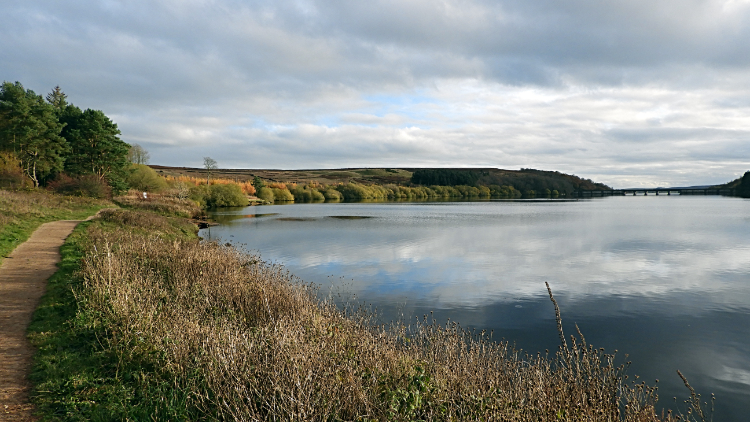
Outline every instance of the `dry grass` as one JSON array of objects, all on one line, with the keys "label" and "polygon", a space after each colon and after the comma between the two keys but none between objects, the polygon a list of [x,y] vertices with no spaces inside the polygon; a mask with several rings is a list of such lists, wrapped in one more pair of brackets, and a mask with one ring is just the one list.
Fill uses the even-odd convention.
[{"label": "dry grass", "polygon": [[150,211],[166,215],[174,215],[186,218],[196,218],[203,215],[203,211],[192,201],[188,199],[182,199],[169,195],[149,194],[147,199],[143,200],[142,192],[131,191],[126,195],[120,196],[113,199],[113,201],[122,207]]},{"label": "dry grass", "polygon": [[[237,184],[246,195],[255,196],[256,190],[251,181],[244,181],[222,178],[211,178],[211,184]],[[166,175],[168,176],[164,176],[168,183],[173,184],[180,182],[193,186],[197,186],[207,183],[205,178],[184,175],[176,176]]]},{"label": "dry grass", "polygon": [[[121,230],[104,230],[93,225],[89,232],[90,244],[82,265],[83,286],[76,293],[82,320],[94,326],[105,325],[109,334],[102,344],[124,361],[140,361],[147,366],[161,368],[174,379],[173,387],[189,398],[187,405],[202,413],[206,419],[256,421],[420,420],[587,421],[645,421],[672,420],[671,414],[660,418],[655,415],[656,389],[626,380],[626,365],[616,365],[614,356],[587,344],[581,333],[568,344],[559,324],[562,347],[552,355],[521,355],[506,343],[493,342],[485,333],[468,332],[456,324],[442,325],[426,320],[411,326],[374,327],[365,311],[346,315],[331,305],[317,300],[315,288],[291,277],[284,268],[262,262],[259,258],[220,244],[170,240]],[[112,214],[110,221],[142,218]]]},{"label": "dry grass", "polygon": [[0,190],[0,230],[5,226],[21,219],[34,218],[43,218],[55,213],[70,213],[108,204],[108,201],[89,198],[72,197],[52,194],[45,191],[16,191]]},{"label": "dry grass", "polygon": [[106,222],[114,223],[121,226],[129,226],[147,230],[154,232],[162,232],[170,230],[172,226],[169,219],[163,216],[152,213],[131,210],[115,209],[106,209],[99,212],[99,217]]}]

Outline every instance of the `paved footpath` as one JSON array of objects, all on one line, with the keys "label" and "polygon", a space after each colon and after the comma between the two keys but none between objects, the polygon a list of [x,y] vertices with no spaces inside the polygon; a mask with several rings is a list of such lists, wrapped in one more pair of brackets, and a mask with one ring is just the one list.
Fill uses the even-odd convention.
[{"label": "paved footpath", "polygon": [[41,225],[27,241],[17,247],[9,256],[4,259],[0,268],[0,421],[34,421],[33,407],[27,399],[31,386],[27,378],[30,371],[32,358],[34,351],[26,336],[27,329],[31,321],[32,315],[45,291],[48,278],[58,270],[57,264],[60,260],[60,247],[68,236],[80,221],[74,220],[62,220]]}]

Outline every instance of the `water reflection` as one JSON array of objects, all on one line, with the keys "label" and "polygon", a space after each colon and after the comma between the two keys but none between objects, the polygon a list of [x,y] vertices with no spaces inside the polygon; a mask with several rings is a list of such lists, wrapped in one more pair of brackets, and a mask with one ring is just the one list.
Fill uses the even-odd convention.
[{"label": "water reflection", "polygon": [[[437,318],[458,320],[464,325],[493,330],[497,336],[511,339],[526,350],[556,349],[557,341],[553,312],[543,284],[549,280],[562,307],[565,329],[572,334],[576,322],[593,345],[630,354],[633,371],[648,380],[660,379],[662,403],[670,406],[671,396],[685,397],[686,391],[674,371],[679,368],[706,398],[712,391],[719,395],[717,420],[742,420],[750,411],[750,286],[747,279],[750,274],[750,202],[735,198],[674,196],[611,198],[572,202],[483,202],[306,204],[249,208],[224,212],[222,225],[211,228],[210,237],[242,243],[261,252],[264,259],[281,262],[303,279],[322,284],[324,292],[335,279],[350,293],[375,306],[383,319],[418,316],[434,311]],[[274,214],[273,218],[245,218],[254,211]]]},{"label": "water reflection", "polygon": [[279,215],[279,213],[252,214],[230,214],[215,212],[211,213],[211,219],[220,224],[226,224],[231,222],[235,220],[244,219],[253,219],[274,216]]}]

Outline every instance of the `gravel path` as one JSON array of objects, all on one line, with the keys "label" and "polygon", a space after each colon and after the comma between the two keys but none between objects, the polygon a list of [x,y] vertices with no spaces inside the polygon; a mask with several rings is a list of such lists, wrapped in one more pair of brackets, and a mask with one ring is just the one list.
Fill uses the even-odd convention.
[{"label": "gravel path", "polygon": [[26,331],[40,299],[45,292],[48,278],[58,270],[57,264],[60,260],[60,246],[80,221],[74,220],[63,220],[44,224],[37,229],[27,241],[17,247],[0,265],[0,421],[32,421],[37,419],[33,416],[33,407],[27,399],[31,386],[27,379],[34,351],[26,336]]}]

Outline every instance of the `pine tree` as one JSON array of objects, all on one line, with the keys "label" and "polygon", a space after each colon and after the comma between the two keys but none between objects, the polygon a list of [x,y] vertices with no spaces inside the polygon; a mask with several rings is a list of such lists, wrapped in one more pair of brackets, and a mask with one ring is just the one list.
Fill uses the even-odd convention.
[{"label": "pine tree", "polygon": [[110,120],[102,111],[89,109],[82,112],[78,107],[67,105],[61,116],[61,121],[66,124],[62,133],[70,145],[71,151],[65,163],[65,172],[75,176],[94,174],[101,180],[106,180],[115,191],[126,189],[125,178],[125,172],[128,165],[127,155],[130,148],[128,144],[119,139],[120,131],[115,123]]},{"label": "pine tree", "polygon": [[53,107],[58,115],[66,108],[67,104],[67,95],[63,93],[59,86],[55,86],[52,92],[49,93],[46,97],[47,102]]},{"label": "pine tree", "polygon": [[44,101],[42,97],[30,90],[26,90],[19,82],[12,83],[4,82],[0,88],[0,150],[11,152],[19,159],[22,168],[27,177],[38,187],[44,177],[62,170],[65,156],[69,150],[66,140],[60,136],[62,125],[59,121],[53,107]]}]

